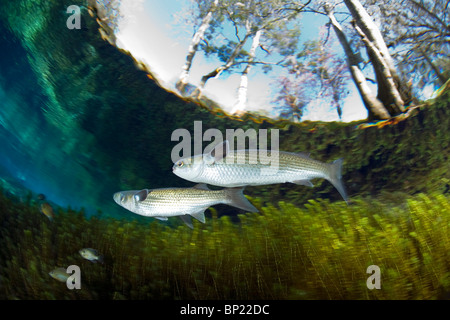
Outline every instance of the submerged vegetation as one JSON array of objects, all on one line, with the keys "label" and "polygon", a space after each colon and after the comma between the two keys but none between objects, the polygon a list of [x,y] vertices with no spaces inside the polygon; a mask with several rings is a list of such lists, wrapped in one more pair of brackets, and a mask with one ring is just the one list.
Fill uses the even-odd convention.
[{"label": "submerged vegetation", "polygon": [[[92,216],[72,210],[55,210],[52,221],[39,211],[39,202],[0,195],[0,299],[426,299],[449,298],[450,286],[449,228],[450,224],[450,92],[446,91],[439,98],[415,109],[406,120],[368,124],[363,127],[359,123],[277,122],[245,115],[240,120],[219,114],[215,105],[205,106],[182,100],[160,88],[147,71],[135,70],[133,59],[105,42],[99,34],[97,23],[83,10],[83,29],[74,33],[66,28],[66,4],[56,1],[23,1],[2,3],[0,28],[9,38],[1,65],[6,74],[25,74],[12,81],[1,79],[5,88],[23,98],[9,114],[11,124],[28,123],[15,116],[43,120],[33,127],[10,132],[23,132],[22,144],[13,144],[15,150],[28,150],[27,159],[55,159],[55,148],[63,150],[68,156],[61,157],[61,165],[44,169],[59,178],[56,187],[75,199],[89,195],[94,203],[103,209],[103,215]],[[136,216],[123,220],[116,219],[102,202],[116,191],[138,188],[193,186],[170,173],[171,133],[178,128],[185,128],[192,132],[194,120],[205,122],[205,128],[280,129],[280,150],[310,152],[315,159],[328,162],[341,157],[345,158],[343,178],[352,200],[350,207],[344,203],[332,185],[323,180],[314,181],[315,188],[287,184],[245,189],[260,212],[231,217],[231,209],[210,209],[205,225],[194,221],[194,230],[171,220],[169,224]],[[77,264],[81,270],[81,290],[69,290],[66,285],[50,277],[49,271]],[[381,271],[381,290],[368,290],[366,268],[377,264]],[[79,255],[81,248],[94,248],[104,256],[104,264],[92,263]],[[35,139],[48,125],[55,128],[48,135],[59,139]],[[76,167],[65,164],[75,155]],[[63,180],[62,168],[72,172]],[[78,190],[67,190],[71,185]],[[40,161],[46,166],[51,162]]]},{"label": "submerged vegetation", "polygon": [[[326,200],[312,201],[300,208],[286,202],[279,202],[276,206],[264,205],[260,199],[249,199],[260,209],[260,213],[239,215],[239,223],[232,222],[229,216],[218,217],[214,208],[205,225],[194,221],[194,230],[181,225],[172,227],[150,218],[148,224],[98,217],[86,218],[82,211],[58,210],[53,221],[49,221],[32,202],[26,204],[1,196],[0,201],[1,238],[0,243],[0,298],[5,299],[436,299],[448,297],[450,290],[450,198],[442,194],[418,194],[395,206],[367,198],[355,199],[349,207],[343,202],[330,203]],[[81,270],[81,290],[69,290],[64,283],[52,279],[48,273],[55,268],[78,264]],[[366,272],[369,265],[379,265],[381,273],[381,289],[369,290],[365,284],[369,276]],[[93,247],[104,255],[104,264],[94,264],[82,258],[77,251],[85,247]]]}]

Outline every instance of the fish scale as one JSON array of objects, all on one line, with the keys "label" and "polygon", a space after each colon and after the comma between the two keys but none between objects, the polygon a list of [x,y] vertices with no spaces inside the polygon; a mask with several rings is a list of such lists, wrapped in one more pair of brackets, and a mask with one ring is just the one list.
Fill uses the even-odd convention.
[{"label": "fish scale", "polygon": [[192,192],[191,189],[173,189],[171,190],[151,190],[145,200],[139,203],[139,209],[142,214],[145,214],[155,209],[159,213],[157,214],[165,213],[169,215],[179,215],[173,209],[173,204],[176,204],[177,211],[181,211],[185,210],[187,212],[200,210],[202,208],[206,208],[220,202],[224,199],[224,194],[219,192],[198,190],[200,192]]},{"label": "fish scale", "polygon": [[[207,164],[199,178],[205,178],[196,182],[210,183],[219,186],[230,187],[246,185],[254,185],[269,184],[289,182],[297,180],[308,180],[314,178],[325,178],[329,170],[327,164],[321,162],[302,155],[285,152],[276,152],[265,151],[269,157],[278,156],[279,161],[278,168],[272,168],[271,164],[263,164],[259,161],[255,164],[249,164],[249,154],[248,150],[234,151],[234,154],[228,155],[219,162],[209,166]],[[266,174],[261,173],[262,168]]]}]

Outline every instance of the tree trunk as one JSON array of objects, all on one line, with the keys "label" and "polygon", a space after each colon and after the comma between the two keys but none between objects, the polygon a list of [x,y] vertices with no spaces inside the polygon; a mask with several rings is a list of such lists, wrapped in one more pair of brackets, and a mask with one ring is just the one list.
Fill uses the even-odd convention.
[{"label": "tree trunk", "polygon": [[178,82],[176,84],[176,88],[182,93],[184,93],[185,88],[188,83],[189,74],[192,63],[195,55],[198,49],[198,46],[201,40],[203,39],[205,31],[209,28],[213,13],[214,9],[218,6],[218,0],[215,0],[211,8],[211,9],[203,19],[201,24],[199,28],[192,38],[188,51],[185,64],[183,65],[181,74],[180,74]]},{"label": "tree trunk", "polygon": [[354,28],[360,35],[363,42],[366,47],[369,56],[374,68],[378,86],[378,94],[377,98],[381,101],[389,112],[394,115],[405,111],[404,103],[398,90],[386,61],[381,53],[378,49],[366,36],[359,27],[358,25],[354,24]]},{"label": "tree trunk", "polygon": [[252,41],[252,45],[249,54],[249,61],[246,66],[241,75],[240,85],[239,85],[237,102],[231,111],[232,114],[245,109],[247,101],[248,83],[248,74],[250,70],[253,61],[254,61],[256,50],[260,43],[260,38],[263,30],[258,30],[255,34]]},{"label": "tree trunk", "polygon": [[369,57],[373,65],[376,77],[377,77],[378,91],[377,97],[391,114],[394,115],[404,112],[405,108],[405,104],[411,101],[411,92],[402,82],[398,74],[393,60],[389,52],[381,33],[367,12],[358,0],[344,0],[344,1],[354,20],[354,24],[355,28],[361,36],[368,52]]},{"label": "tree trunk", "polygon": [[391,116],[382,103],[375,97],[370,88],[364,75],[359,67],[358,62],[359,60],[351,48],[341,26],[335,17],[329,5],[325,4],[324,7],[331,24],[345,53],[347,62],[354,82],[360,94],[364,104],[369,113],[368,120],[379,119],[389,119]]},{"label": "tree trunk", "polygon": [[345,3],[353,18],[355,22],[367,37],[378,49],[385,60],[393,77],[395,77],[397,82],[398,77],[394,63],[392,58],[385,43],[383,36],[374,22],[367,12],[358,0],[344,0]]}]

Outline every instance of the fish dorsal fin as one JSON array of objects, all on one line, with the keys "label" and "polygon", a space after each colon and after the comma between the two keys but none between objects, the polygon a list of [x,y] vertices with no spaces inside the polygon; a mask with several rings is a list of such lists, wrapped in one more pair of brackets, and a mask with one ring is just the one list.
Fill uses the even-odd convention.
[{"label": "fish dorsal fin", "polygon": [[189,215],[182,215],[180,216],[179,216],[182,221],[190,228],[193,229],[192,221]]},{"label": "fish dorsal fin", "polygon": [[210,190],[205,183],[200,183],[198,184],[197,184],[193,187],[194,189],[205,190]]},{"label": "fish dorsal fin", "polygon": [[204,160],[206,164],[212,164],[225,158],[229,152],[229,143],[227,139],[223,142],[218,144],[208,153],[204,155]]},{"label": "fish dorsal fin", "polygon": [[133,197],[134,197],[135,200],[140,202],[145,200],[147,198],[149,191],[148,193],[148,189],[143,189],[135,193]]},{"label": "fish dorsal fin", "polygon": [[310,158],[310,153],[306,152],[296,152],[295,154],[301,157],[306,158]]},{"label": "fish dorsal fin", "polygon": [[189,214],[193,217],[199,221],[203,223],[205,223],[205,218],[204,211],[200,211],[200,212]]}]

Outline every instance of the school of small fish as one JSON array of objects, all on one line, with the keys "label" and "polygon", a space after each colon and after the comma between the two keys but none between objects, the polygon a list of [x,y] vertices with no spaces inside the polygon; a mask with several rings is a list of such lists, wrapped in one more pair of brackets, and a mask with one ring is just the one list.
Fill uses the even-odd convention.
[{"label": "school of small fish", "polygon": [[[343,160],[342,158],[330,163],[326,163],[310,158],[309,154],[278,151],[260,150],[236,150],[230,152],[228,140],[216,146],[208,153],[181,159],[174,164],[172,169],[174,174],[184,179],[198,184],[191,188],[170,188],[121,191],[114,194],[113,198],[116,203],[126,209],[136,214],[152,217],[162,220],[166,220],[170,217],[179,216],[188,227],[192,228],[191,216],[205,224],[204,211],[211,206],[221,203],[233,206],[251,212],[259,212],[243,195],[244,186],[256,186],[290,182],[297,184],[314,187],[310,180],[316,178],[323,178],[329,181],[338,191],[344,200],[348,203],[348,198],[342,180],[341,172]],[[258,152],[262,152],[270,159],[277,159],[277,166],[269,162],[263,162],[255,156]],[[206,184],[225,187],[221,190],[209,190]]]},{"label": "school of small fish", "polygon": [[[103,264],[103,256],[96,249],[90,248],[83,248],[78,251],[81,257],[94,263],[98,262]],[[47,197],[43,194],[38,194],[36,198],[40,201],[39,208],[40,212],[46,216],[49,220],[53,222],[55,216],[53,208],[49,203],[45,201]],[[65,268],[57,267],[48,273],[51,277],[61,282],[66,282],[70,275]]]}]

